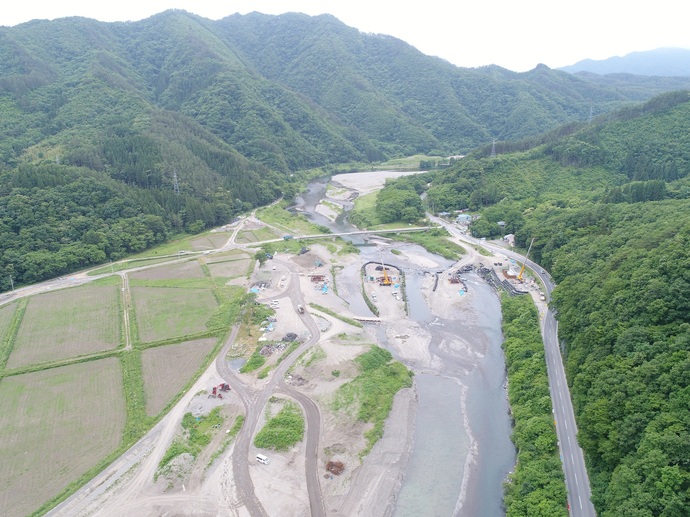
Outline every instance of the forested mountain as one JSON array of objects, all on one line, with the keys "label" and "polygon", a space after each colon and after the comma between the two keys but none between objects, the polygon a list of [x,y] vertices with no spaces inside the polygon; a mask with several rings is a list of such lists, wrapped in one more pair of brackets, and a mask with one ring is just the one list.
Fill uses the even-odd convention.
[{"label": "forested mountain", "polygon": [[[553,297],[579,431],[578,439],[583,448],[590,473],[595,506],[600,516],[685,516],[690,508],[690,278],[690,91],[666,94],[634,108],[602,116],[589,124],[565,127],[541,138],[536,145],[522,144],[520,151],[489,157],[484,149],[431,176],[432,185],[426,192],[437,211],[469,207],[481,211],[481,219],[472,225],[474,235],[492,237],[512,232],[524,248],[534,238],[530,256],[550,270],[558,284]],[[429,175],[419,181],[413,177],[402,179],[413,188],[427,185]],[[496,222],[505,221],[503,229]]]},{"label": "forested mountain", "polygon": [[649,98],[654,94],[690,85],[690,79],[620,80],[615,83],[580,78],[542,66],[521,75],[496,67],[466,70],[424,55],[402,41],[387,36],[363,34],[330,16],[249,14],[212,21],[181,11],[168,11],[139,22],[105,23],[83,18],[35,21],[0,30],[0,290],[10,288],[9,276],[18,284],[37,281],[144,249],[178,231],[193,231],[224,223],[239,212],[294,193],[293,171],[335,163],[380,161],[390,157],[418,153],[463,153],[489,141],[531,137],[565,122],[586,120],[589,116]]},{"label": "forested mountain", "polygon": [[670,77],[690,77],[690,49],[674,48],[661,48],[649,51],[635,52],[622,56],[616,56],[601,60],[586,59],[569,66],[558,68],[571,73],[582,72],[588,72],[598,74],[629,74]]}]

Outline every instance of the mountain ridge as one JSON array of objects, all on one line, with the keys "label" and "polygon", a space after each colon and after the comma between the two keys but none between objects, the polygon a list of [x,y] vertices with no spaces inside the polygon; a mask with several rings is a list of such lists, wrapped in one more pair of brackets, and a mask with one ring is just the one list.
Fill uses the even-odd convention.
[{"label": "mountain ridge", "polygon": [[670,47],[664,47],[652,50],[631,52],[623,56],[613,56],[602,60],[585,59],[569,66],[557,68],[570,73],[587,72],[601,75],[610,74],[628,74],[648,76],[671,77],[690,77],[690,49]]},{"label": "mountain ridge", "polygon": [[[566,124],[580,123],[619,107],[635,105],[660,93],[690,87],[690,79],[604,76],[582,77],[542,66],[521,74],[493,66],[465,70],[438,58],[426,56],[405,42],[391,36],[363,34],[331,16],[237,14],[215,22],[180,10],[170,10],[137,22],[106,23],[80,17],[34,22],[0,30],[0,173],[3,183],[0,199],[0,271],[12,265],[16,282],[33,282],[143,250],[177,232],[199,230],[226,223],[236,214],[296,193],[295,172],[357,162],[361,168],[396,157],[420,154],[442,156],[464,154],[491,143],[530,139]],[[39,209],[13,201],[19,196],[44,200]],[[94,203],[75,204],[70,189]],[[78,245],[89,252],[85,255],[72,253]]]}]

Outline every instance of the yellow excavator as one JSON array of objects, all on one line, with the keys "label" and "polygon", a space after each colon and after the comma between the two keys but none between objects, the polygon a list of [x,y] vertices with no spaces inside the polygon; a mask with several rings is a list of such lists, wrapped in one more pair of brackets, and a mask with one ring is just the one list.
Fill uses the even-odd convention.
[{"label": "yellow excavator", "polygon": [[534,239],[533,237],[528,248],[527,253],[523,262],[523,264],[517,277],[517,279],[521,282],[523,282],[523,275],[525,268],[527,259],[533,243]]}]

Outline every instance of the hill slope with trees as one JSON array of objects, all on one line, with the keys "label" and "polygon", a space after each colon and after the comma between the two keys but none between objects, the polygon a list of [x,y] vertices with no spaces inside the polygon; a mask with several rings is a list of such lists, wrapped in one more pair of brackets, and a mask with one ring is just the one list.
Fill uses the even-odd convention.
[{"label": "hill slope with trees", "polygon": [[529,137],[562,124],[643,100],[658,92],[680,87],[682,80],[620,81],[615,84],[585,80],[541,66],[522,75],[499,68],[462,69],[425,55],[395,37],[359,33],[330,16],[237,14],[216,22],[173,9],[139,22],[104,23],[84,18],[33,21],[0,31],[0,289],[8,290],[10,275],[17,285],[42,280],[144,249],[182,231],[196,231],[229,222],[234,215],[284,196],[290,198],[297,188],[293,172],[338,163],[370,163],[413,153],[458,154],[493,140]]},{"label": "hill slope with trees", "polygon": [[[552,302],[558,318],[568,380],[578,422],[579,436],[589,470],[595,506],[600,516],[629,516],[686,515],[690,504],[690,334],[690,136],[690,92],[677,92],[657,97],[642,106],[613,113],[577,128],[571,127],[542,138],[539,146],[489,158],[481,150],[445,171],[434,173],[427,195],[438,211],[469,207],[480,211],[482,217],[470,227],[476,236],[495,237],[514,232],[518,245],[525,247],[534,238],[530,256],[549,270],[557,283]],[[496,222],[505,221],[503,230]]]}]

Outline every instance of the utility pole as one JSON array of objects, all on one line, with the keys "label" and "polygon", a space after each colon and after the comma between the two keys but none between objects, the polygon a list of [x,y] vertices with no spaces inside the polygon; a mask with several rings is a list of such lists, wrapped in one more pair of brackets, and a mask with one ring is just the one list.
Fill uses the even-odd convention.
[{"label": "utility pole", "polygon": [[179,186],[177,173],[178,172],[174,171],[173,180],[174,193],[179,194]]}]

